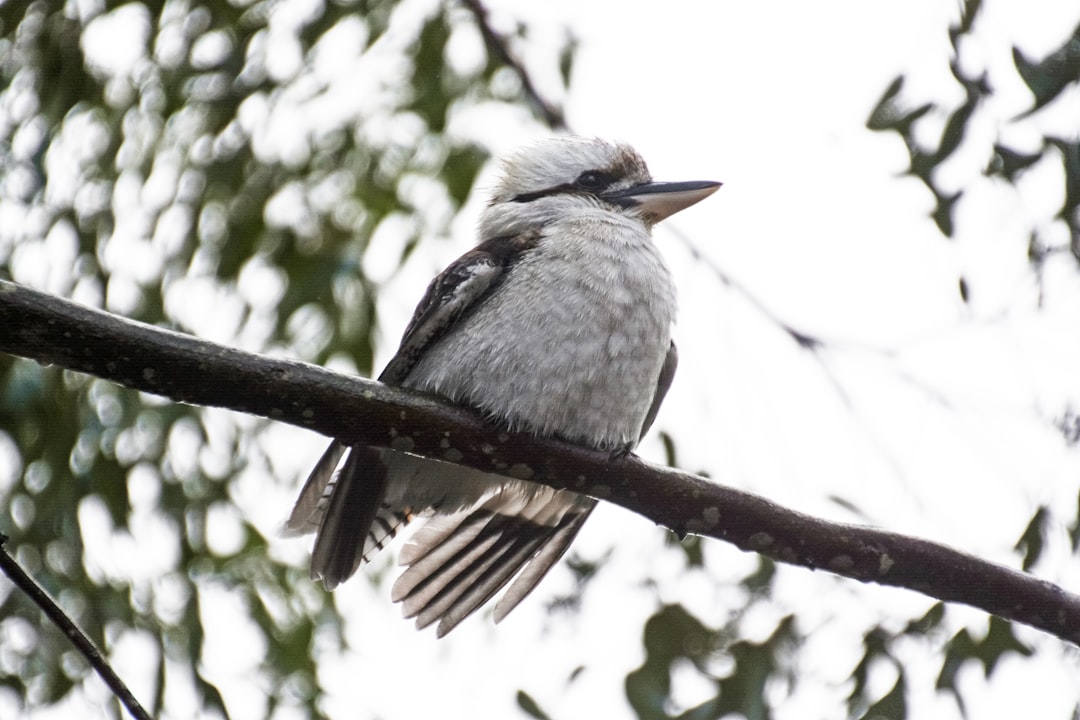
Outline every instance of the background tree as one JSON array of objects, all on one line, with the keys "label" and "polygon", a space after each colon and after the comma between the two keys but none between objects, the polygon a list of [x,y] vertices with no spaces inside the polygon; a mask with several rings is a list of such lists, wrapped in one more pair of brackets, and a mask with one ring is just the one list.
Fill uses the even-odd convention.
[{"label": "background tree", "polygon": [[[399,9],[394,2],[301,3],[135,2],[110,9],[97,4],[31,2],[0,6],[2,29],[3,225],[0,255],[3,275],[147,322],[213,336],[265,352],[280,352],[371,374],[378,285],[364,266],[371,251],[391,270],[407,258],[421,235],[443,237],[450,219],[467,197],[487,154],[467,136],[450,132],[456,116],[486,103],[525,113],[520,84],[501,59],[486,53],[474,17],[456,6]],[[18,556],[105,649],[133,641],[144,644],[158,680],[145,703],[156,715],[166,708],[165,687],[189,685],[201,712],[226,710],[219,692],[204,670],[204,607],[209,586],[224,591],[253,619],[265,657],[252,683],[265,690],[265,713],[284,703],[317,717],[319,684],[310,647],[318,632],[339,643],[340,618],[297,566],[272,559],[263,533],[236,513],[228,500],[245,468],[271,482],[274,475],[255,438],[264,424],[162,402],[107,383],[4,357],[0,412],[6,474],[2,523]],[[31,708],[56,703],[76,691],[88,668],[21,598],[3,589],[4,666],[0,681]],[[156,546],[153,567],[132,567],[124,552],[142,541]],[[231,525],[237,541],[222,549],[208,536],[217,521]],[[85,547],[90,525],[107,548]],[[355,67],[346,78],[331,72],[337,62]],[[469,53],[450,53],[450,44],[469,44]]]},{"label": "background tree", "polygon": [[[574,43],[503,26],[503,47],[477,4],[297,3],[208,4],[2,5],[4,90],[0,100],[5,145],[0,220],[0,258],[5,276],[126,315],[249,348],[370,373],[378,343],[393,343],[397,326],[378,333],[379,294],[413,263],[416,246],[439,247],[486,161],[485,129],[498,122],[561,124],[555,103],[534,101],[570,75]],[[174,405],[72,373],[0,357],[4,511],[0,528],[12,535],[18,556],[102,646],[119,656],[137,655],[155,669],[140,697],[157,713],[230,712],[237,717],[328,716],[329,673],[352,643],[339,606],[307,580],[302,556],[283,557],[265,536],[269,523],[236,510],[277,477],[287,497],[312,452],[289,465],[268,451],[278,437],[273,426],[244,417]],[[728,613],[721,622],[692,598],[671,600],[661,577],[642,641],[640,665],[625,676],[625,696],[638,717],[773,717],[815,695],[816,613],[775,596],[786,572],[750,557],[723,581],[701,543],[691,539],[668,549],[662,572],[696,586]],[[1061,264],[1075,244],[1074,137],[1045,133],[1043,143],[1029,141],[1042,112],[1076,93],[1075,40],[1041,61],[1016,52],[1015,71],[1035,95],[1031,113],[1018,119],[983,113],[994,84],[966,57],[982,7],[972,2],[950,32],[960,103],[909,96],[899,80],[883,96],[868,125],[898,131],[909,151],[911,169],[936,198],[933,218],[943,233],[965,243],[958,213],[984,183],[1023,184],[1024,171],[1063,168],[1066,191],[1059,218],[1032,218],[1031,256],[1048,304],[1060,300],[1075,277]],[[826,692],[830,715],[901,717],[936,688],[952,711],[965,709],[962,677],[974,665],[985,673],[1032,653],[1059,661],[1060,645],[1033,646],[1006,623],[925,604],[909,617],[871,617],[841,633],[845,683]],[[3,590],[0,667],[13,704],[97,707],[104,697],[82,663],[20,597]],[[254,622],[234,631],[260,658],[257,676],[223,685],[220,606],[230,605]],[[1020,542],[1025,567],[1037,567],[1043,548],[1079,536],[1074,510],[1040,508]],[[606,566],[604,554],[582,552],[569,559],[575,580],[551,609],[573,609]],[[781,331],[836,377],[836,345],[782,323]],[[523,712],[542,718],[555,699],[529,687],[516,695]],[[981,149],[986,174],[945,183],[950,162],[968,168]],[[547,82],[523,83],[504,47],[533,57],[530,69]],[[978,308],[981,278],[965,268],[957,292]],[[566,683],[603,668],[566,662]],[[1065,404],[1054,417],[1071,439],[1074,415]],[[146,542],[156,548],[151,562],[132,549]],[[985,127],[1001,128],[1000,143],[985,142]],[[400,656],[385,666],[386,675],[402,673]],[[434,272],[442,261],[427,258],[418,273]],[[671,436],[665,442],[669,462],[678,460]],[[1027,145],[1012,145],[1012,131],[1022,131]]]}]

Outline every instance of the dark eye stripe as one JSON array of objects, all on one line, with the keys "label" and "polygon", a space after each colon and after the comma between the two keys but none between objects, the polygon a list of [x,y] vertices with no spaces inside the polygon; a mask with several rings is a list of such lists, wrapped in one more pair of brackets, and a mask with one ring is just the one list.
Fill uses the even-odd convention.
[{"label": "dark eye stripe", "polygon": [[528,202],[544,197],[566,193],[584,193],[595,194],[602,191],[615,182],[614,176],[607,172],[600,170],[589,170],[581,173],[573,183],[565,183],[545,189],[515,196],[512,201],[521,203]]},{"label": "dark eye stripe", "polygon": [[530,193],[526,193],[515,196],[511,201],[521,203],[530,202],[541,198],[564,193],[577,191],[575,186],[570,184],[563,184]]}]

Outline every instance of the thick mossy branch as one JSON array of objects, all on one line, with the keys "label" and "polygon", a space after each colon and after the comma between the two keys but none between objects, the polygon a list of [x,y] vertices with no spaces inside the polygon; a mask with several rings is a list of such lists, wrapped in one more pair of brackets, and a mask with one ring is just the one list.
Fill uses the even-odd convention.
[{"label": "thick mossy branch", "polygon": [[766,499],[675,470],[649,465],[633,456],[612,460],[605,454],[557,441],[497,430],[473,412],[433,398],[298,362],[265,357],[216,345],[190,336],[137,323],[8,282],[0,281],[0,351],[98,376],[132,388],[191,404],[222,407],[275,419],[355,443],[383,446],[561,488],[570,488],[622,506],[682,534],[693,533],[716,538],[785,563],[825,570],[861,581],[908,588],[945,601],[968,604],[1004,618],[1025,623],[1080,646],[1080,598],[1048,582],[929,541],[867,527],[828,522],[787,509]]}]

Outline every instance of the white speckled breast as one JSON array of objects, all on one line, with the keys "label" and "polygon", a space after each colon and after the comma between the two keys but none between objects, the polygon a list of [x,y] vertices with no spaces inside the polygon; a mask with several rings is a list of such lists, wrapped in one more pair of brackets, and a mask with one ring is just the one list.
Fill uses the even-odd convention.
[{"label": "white speckled breast", "polygon": [[668,348],[676,307],[675,290],[669,272],[642,223],[600,210],[547,226],[543,239],[512,268],[497,289],[467,318],[425,353],[403,385],[433,392],[480,409],[509,426],[604,449],[637,442]]}]

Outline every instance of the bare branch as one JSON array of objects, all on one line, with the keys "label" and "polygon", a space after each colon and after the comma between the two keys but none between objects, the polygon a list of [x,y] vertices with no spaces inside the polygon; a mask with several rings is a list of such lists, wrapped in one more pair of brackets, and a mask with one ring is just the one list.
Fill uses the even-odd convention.
[{"label": "bare branch", "polygon": [[3,546],[8,539],[6,535],[0,534],[0,568],[21,591],[44,612],[47,617],[56,625],[86,659],[111,690],[122,702],[132,716],[138,720],[151,720],[151,717],[116,673],[108,661],[79,627],[22,568]]},{"label": "bare branch", "polygon": [[306,427],[347,442],[383,446],[561,488],[568,488],[615,503],[682,534],[693,533],[716,538],[785,563],[829,571],[852,579],[907,588],[944,601],[968,604],[1004,618],[1028,624],[1080,646],[1080,598],[1048,582],[929,541],[867,527],[825,521],[790,510],[768,500],[676,470],[649,465],[634,456],[612,461],[608,455],[555,440],[498,431],[469,410],[430,397],[293,361],[268,358],[216,345],[193,337],[137,323],[0,280],[0,351],[66,367],[186,403],[228,408]]},{"label": "bare branch", "polygon": [[511,52],[508,39],[494,30],[489,23],[487,8],[478,0],[462,0],[462,4],[471,12],[489,51],[496,56],[500,64],[510,67],[518,77],[528,100],[542,117],[547,126],[556,130],[568,130],[563,110],[544,98],[536,87],[523,63]]}]

